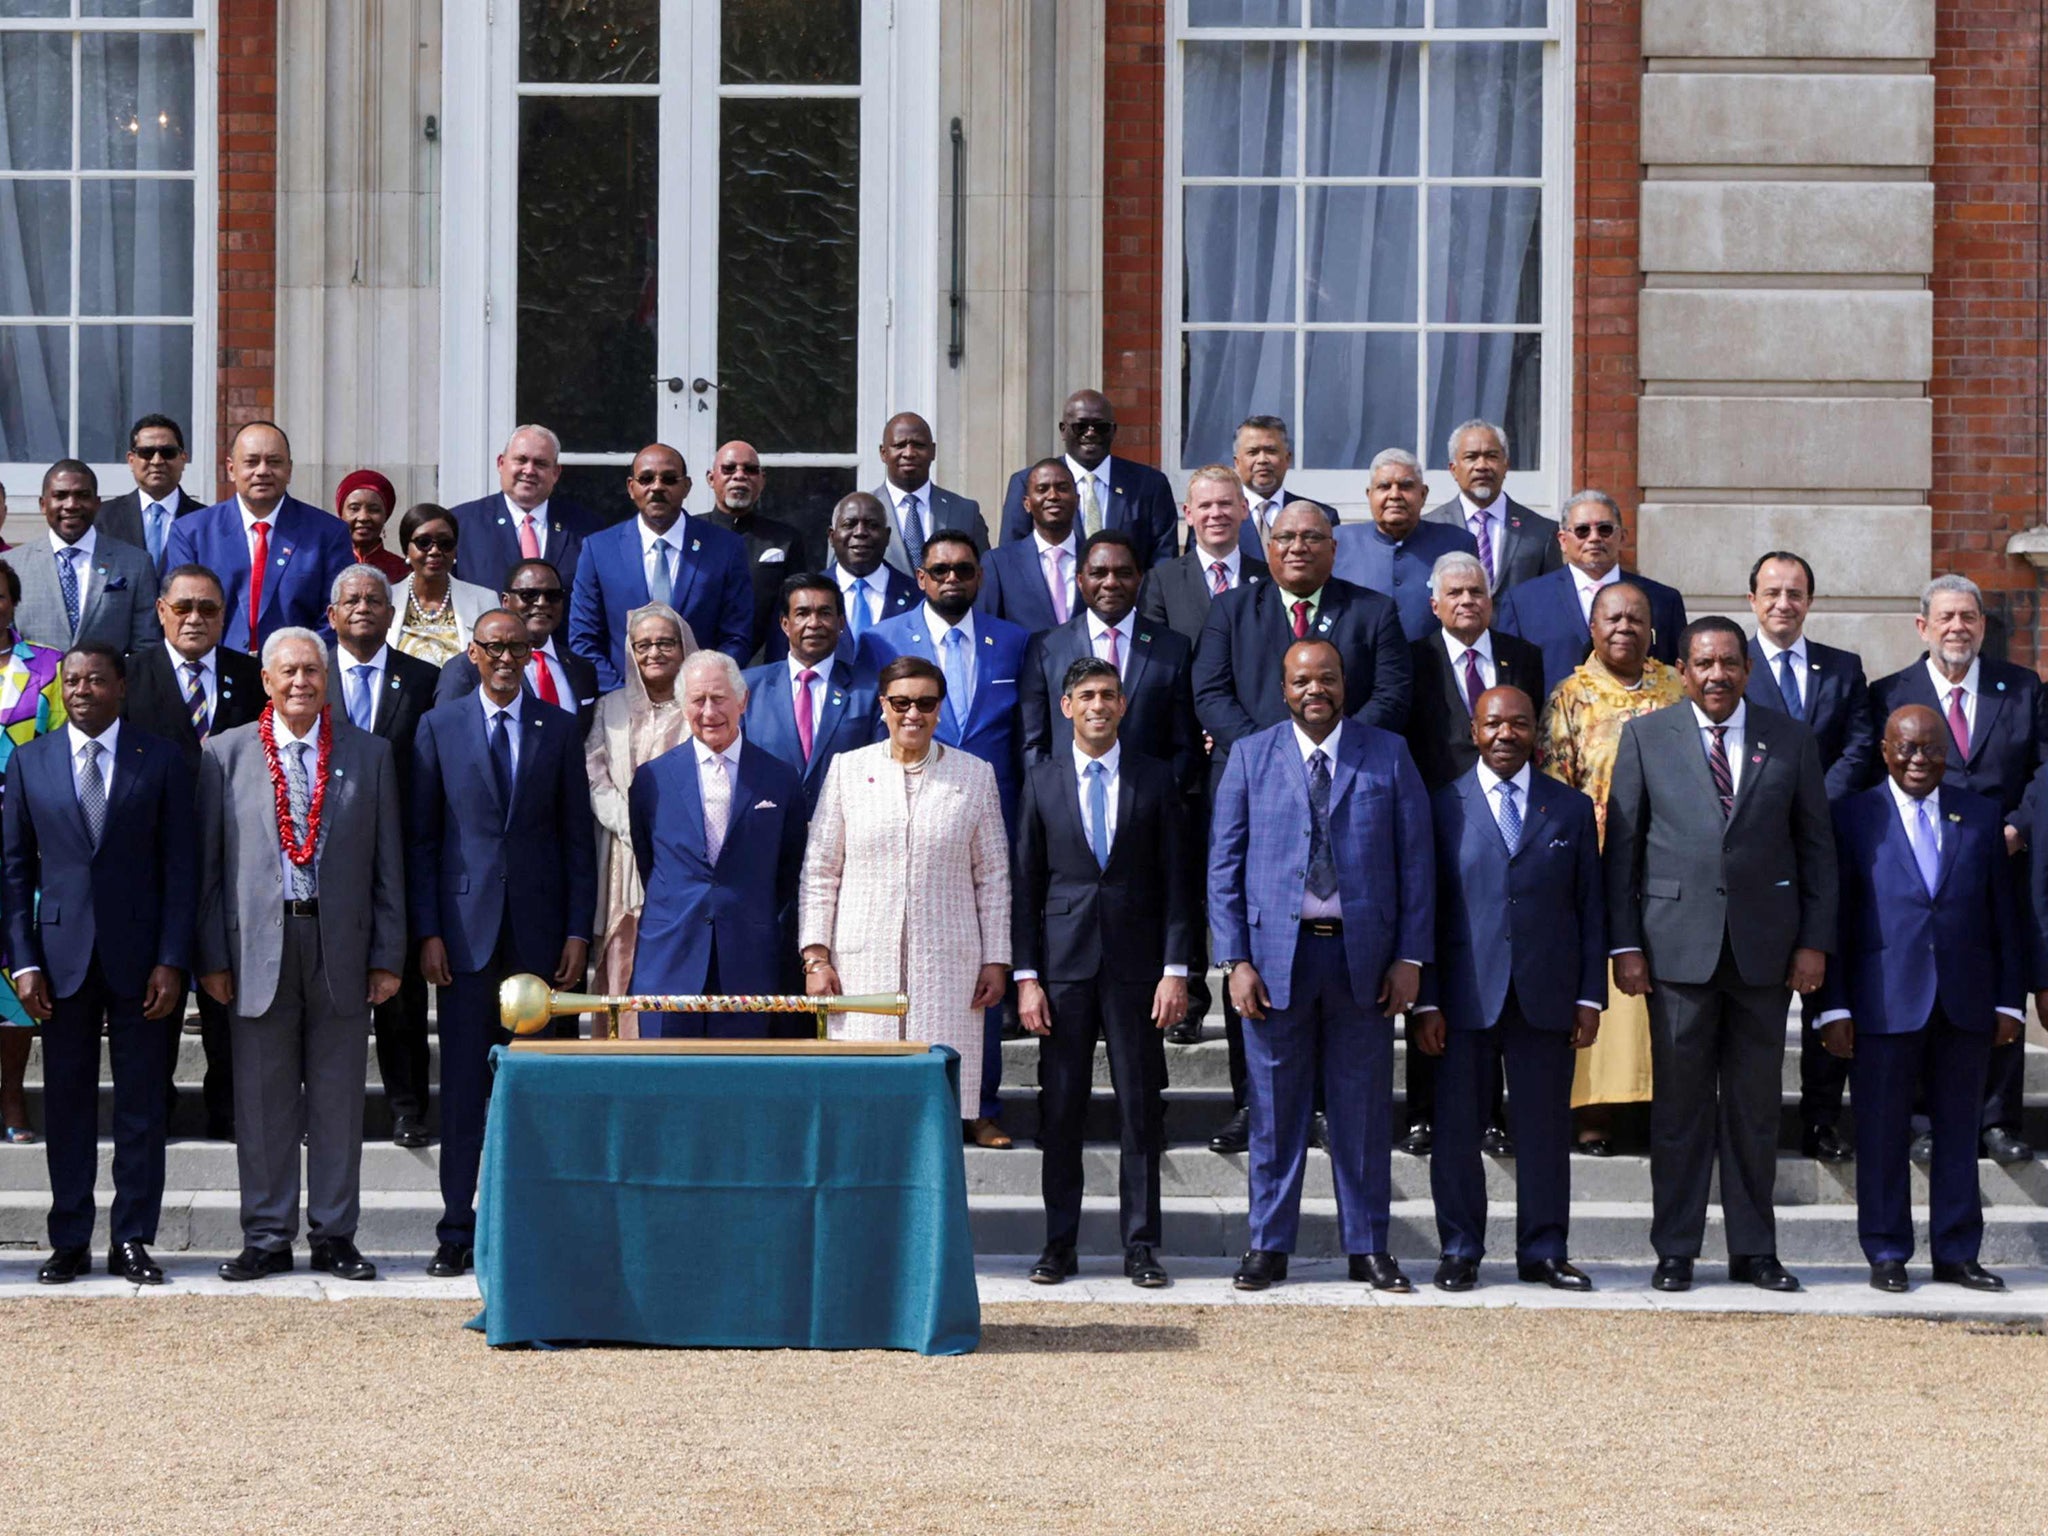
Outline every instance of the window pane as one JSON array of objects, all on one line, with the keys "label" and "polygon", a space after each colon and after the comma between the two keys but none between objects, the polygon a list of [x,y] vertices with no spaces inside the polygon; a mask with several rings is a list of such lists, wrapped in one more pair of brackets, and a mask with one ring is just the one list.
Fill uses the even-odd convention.
[{"label": "window pane", "polygon": [[522,98],[519,180],[516,420],[549,422],[570,452],[638,451],[651,433],[655,332],[658,101],[653,98]]},{"label": "window pane", "polygon": [[0,326],[0,462],[47,463],[70,453],[69,372],[68,331],[64,327]]},{"label": "window pane", "polygon": [[520,0],[520,80],[527,82],[576,83],[648,83],[659,79],[660,0]]},{"label": "window pane", "polygon": [[1510,436],[1511,470],[1539,470],[1537,449],[1541,427],[1541,336],[1537,333],[1485,333],[1433,333],[1430,337],[1429,372],[1429,423],[1426,462],[1437,463],[1452,427],[1476,416],[1502,424]]},{"label": "window pane", "polygon": [[0,315],[66,315],[70,312],[71,251],[70,181],[0,180]]},{"label": "window pane", "polygon": [[181,422],[192,421],[193,329],[189,326],[89,326],[80,327],[78,456],[90,462],[118,462],[125,455],[128,427],[139,415],[159,411]]},{"label": "window pane", "polygon": [[860,80],[861,0],[724,0],[721,21],[722,80],[727,83],[857,84]]},{"label": "window pane", "polygon": [[1188,0],[1188,26],[1193,27],[1227,27],[1298,26],[1299,17],[1297,0]]},{"label": "window pane", "polygon": [[12,19],[22,18],[67,17],[70,13],[70,0],[0,0],[0,18]]},{"label": "window pane", "polygon": [[[193,14],[193,0],[83,0],[81,15],[88,17],[159,19],[190,18]],[[6,14],[6,4],[0,4],[0,14]]]},{"label": "window pane", "polygon": [[1548,23],[1547,0],[1437,0],[1436,25],[1445,28],[1473,28],[1544,27]]},{"label": "window pane", "polygon": [[[821,552],[827,549],[826,533],[833,505],[859,487],[860,470],[850,466],[783,466],[769,467],[765,472],[764,513],[795,528],[803,535],[803,548]],[[784,574],[795,574],[795,567]]]},{"label": "window pane", "polygon": [[1297,174],[1294,93],[1296,47],[1291,44],[1194,43],[1186,46],[1183,170],[1186,176],[1279,176]]},{"label": "window pane", "polygon": [[1311,186],[1308,190],[1305,302],[1310,322],[1415,322],[1417,312],[1417,189],[1412,186],[1342,187]]},{"label": "window pane", "polygon": [[1292,187],[1188,187],[1184,196],[1185,318],[1196,322],[1282,322],[1294,319],[1295,253],[1295,193]]},{"label": "window pane", "polygon": [[1299,461],[1304,468],[1363,470],[1382,448],[1400,447],[1415,451],[1417,332],[1311,332],[1307,334]]},{"label": "window pane", "polygon": [[49,32],[0,32],[0,170],[67,170],[72,168],[71,131],[71,56],[69,35]]},{"label": "window pane", "polygon": [[1184,335],[1182,391],[1182,466],[1231,461],[1234,433],[1238,423],[1251,414],[1273,414],[1292,419],[1295,396],[1295,333],[1288,331],[1252,332],[1196,332]]},{"label": "window pane", "polygon": [[859,101],[814,99],[728,99],[721,105],[717,433],[720,439],[745,438],[761,452],[851,452],[858,447],[859,193]]},{"label": "window pane", "polygon": [[1438,323],[1540,323],[1542,316],[1540,218],[1542,192],[1539,188],[1437,187],[1430,191],[1430,273],[1429,320]]},{"label": "window pane", "polygon": [[1542,168],[1542,43],[1478,43],[1440,44],[1433,50],[1431,64],[1431,175],[1466,177],[1540,177]]},{"label": "window pane", "polygon": [[86,180],[81,187],[80,313],[88,315],[190,315],[193,309],[194,185],[189,179]]},{"label": "window pane", "polygon": [[82,37],[80,150],[82,163],[88,169],[189,170],[194,166],[194,41],[190,36],[158,34],[87,34]]},{"label": "window pane", "polygon": [[1319,176],[1415,176],[1419,169],[1421,75],[1420,47],[1412,44],[1364,43],[1322,43],[1309,45],[1308,174]]},{"label": "window pane", "polygon": [[1327,27],[1369,28],[1421,26],[1425,19],[1424,0],[1317,0],[1312,25]]},{"label": "window pane", "polygon": [[[554,494],[587,510],[601,527],[626,521],[635,511],[625,486],[630,466],[627,461],[613,464],[581,464],[564,466]],[[701,466],[691,466],[693,471],[701,471]]]}]

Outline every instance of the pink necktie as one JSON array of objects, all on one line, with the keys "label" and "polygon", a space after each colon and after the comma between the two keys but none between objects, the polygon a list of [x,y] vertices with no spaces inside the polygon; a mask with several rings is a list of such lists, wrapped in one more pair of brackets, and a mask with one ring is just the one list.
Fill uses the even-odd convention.
[{"label": "pink necktie", "polygon": [[1212,591],[1216,595],[1221,595],[1230,591],[1227,567],[1222,561],[1212,562],[1210,567],[1213,585]]},{"label": "pink necktie", "polygon": [[1049,585],[1057,623],[1066,623],[1070,615],[1066,592],[1067,585],[1064,570],[1067,554],[1064,548],[1050,551]]},{"label": "pink necktie", "polygon": [[805,764],[810,761],[813,750],[813,716],[811,691],[818,675],[813,669],[805,668],[798,675],[799,690],[795,703],[797,732]]},{"label": "pink necktie", "polygon": [[1118,629],[1112,626],[1106,630],[1105,636],[1107,648],[1106,660],[1109,665],[1121,672],[1121,665]]},{"label": "pink necktie", "polygon": [[540,558],[540,548],[535,527],[535,520],[530,513],[519,518],[519,541],[522,560],[531,560]]},{"label": "pink necktie", "polygon": [[1476,650],[1469,648],[1463,653],[1462,662],[1464,673],[1464,688],[1468,710],[1475,714],[1478,701],[1484,690],[1483,680],[1478,667]]},{"label": "pink necktie", "polygon": [[1947,723],[1957,746],[1960,757],[1967,763],[1970,751],[1970,731],[1963,707],[1964,691],[1959,686],[1950,690],[1947,714]]}]

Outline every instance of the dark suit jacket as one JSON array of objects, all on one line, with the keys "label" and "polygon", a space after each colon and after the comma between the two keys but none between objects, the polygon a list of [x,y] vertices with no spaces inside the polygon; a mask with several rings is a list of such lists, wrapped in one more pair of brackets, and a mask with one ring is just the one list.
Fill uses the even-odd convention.
[{"label": "dark suit jacket", "polygon": [[1404,634],[1410,642],[1424,638],[1439,626],[1432,608],[1429,582],[1435,562],[1448,553],[1477,553],[1472,537],[1458,528],[1420,522],[1408,538],[1397,542],[1389,539],[1372,523],[1350,525],[1338,530],[1334,576],[1393,598],[1400,613]]},{"label": "dark suit jacket", "polygon": [[[1202,758],[1193,711],[1191,674],[1192,646],[1171,629],[1155,628],[1136,618],[1129,653],[1124,662],[1124,687],[1127,709],[1118,735],[1128,749],[1171,766],[1176,784],[1189,790]],[[1019,682],[1020,733],[1025,764],[1067,759],[1073,743],[1072,723],[1059,707],[1066,670],[1076,661],[1094,654],[1088,632],[1089,615],[1085,610],[1064,625],[1033,636],[1027,648]]]},{"label": "dark suit jacket", "polygon": [[[1479,756],[1471,734],[1471,714],[1460,671],[1452,665],[1441,626],[1435,633],[1416,641],[1409,650],[1413,688],[1406,736],[1415,764],[1426,786],[1434,790],[1471,771]],[[1545,703],[1540,654],[1530,644],[1498,631],[1488,631],[1496,670],[1496,686],[1516,686],[1529,695],[1540,716]]]},{"label": "dark suit jacket", "polygon": [[1107,866],[1099,865],[1089,843],[1073,752],[1067,750],[1028,768],[1013,853],[1012,954],[1016,969],[1037,971],[1045,982],[1113,981],[1130,985],[1154,986],[1167,965],[1195,965],[1197,903],[1187,827],[1176,777],[1166,764],[1124,747],[1119,756],[1115,827]]},{"label": "dark suit jacket", "polygon": [[140,999],[155,965],[191,970],[198,844],[194,781],[174,746],[124,722],[118,734],[101,841],[92,845],[75,790],[68,729],[59,729],[20,745],[8,761],[0,817],[4,822],[4,888],[10,965],[43,967],[54,997],[70,997],[83,986],[96,958],[108,989],[119,997]]},{"label": "dark suit jacket", "polygon": [[[1044,574],[1040,548],[1035,538],[1028,534],[1021,540],[1005,543],[988,552],[982,563],[982,582],[976,605],[978,610],[1017,625],[1034,635],[1060,624]],[[1076,583],[1069,597],[1069,615],[1081,609]],[[1070,585],[1078,564],[1078,552],[1068,571]]]},{"label": "dark suit jacket", "polygon": [[273,516],[257,635],[249,633],[250,545],[235,497],[175,519],[165,547],[164,568],[190,563],[206,564],[220,578],[227,598],[227,622],[221,644],[256,654],[263,640],[283,626],[304,626],[324,635],[330,632],[327,614],[333,580],[356,561],[347,527],[331,513],[286,495]]},{"label": "dark suit jacket", "polygon": [[[566,644],[595,666],[601,687],[608,690],[622,685],[628,613],[648,603],[647,562],[643,555],[640,519],[636,516],[586,539],[570,598]],[[735,534],[709,524],[701,515],[684,514],[670,530],[681,542],[683,556],[671,577],[671,604],[690,626],[697,646],[724,650],[743,666],[753,653],[753,591],[745,545]]]},{"label": "dark suit jacket", "polygon": [[[102,534],[147,550],[147,534],[141,512],[142,500],[137,490],[103,501],[95,525]],[[206,503],[188,494],[179,486],[170,499],[173,504],[173,521],[205,508]],[[157,568],[160,577],[165,566],[159,560]],[[165,546],[167,551],[170,530],[166,529]]]},{"label": "dark suit jacket", "polygon": [[[410,813],[414,736],[420,719],[435,706],[441,670],[429,662],[386,647],[383,683],[376,702],[371,733],[391,743],[402,810]],[[337,646],[329,644],[330,704],[346,713],[346,668],[355,664],[353,658],[341,654]]]},{"label": "dark suit jacket", "polygon": [[[1534,643],[1543,653],[1546,696],[1588,657],[1591,650],[1590,628],[1580,606],[1572,571],[1562,568],[1521,584],[1505,595],[1496,611],[1495,628]],[[1678,637],[1688,622],[1682,596],[1674,589],[1632,572],[1623,572],[1623,579],[1643,590],[1649,597],[1653,627],[1650,655],[1669,664],[1676,664]]]},{"label": "dark suit jacket", "polygon": [[761,657],[770,635],[780,633],[775,621],[781,584],[788,576],[815,569],[802,534],[795,527],[758,513],[749,514],[743,526],[729,514],[715,509],[703,515],[705,522],[735,534],[745,546],[754,602],[753,619],[754,657]]},{"label": "dark suit jacket", "polygon": [[[1878,729],[1872,715],[1869,690],[1860,658],[1855,653],[1810,641],[1806,640],[1807,668],[1801,680],[1805,706],[1804,721],[1814,733],[1819,746],[1830,799],[1839,799],[1873,784],[1884,772],[1878,752]],[[1762,707],[1789,713],[1776,672],[1767,666],[1761,645],[1753,637],[1749,642],[1750,674],[1744,697]]]},{"label": "dark suit jacket", "polygon": [[[1197,548],[1174,559],[1154,566],[1145,574],[1137,607],[1142,621],[1156,627],[1169,628],[1193,644],[1201,637],[1214,595],[1207,569],[1208,561]],[[1239,586],[1251,587],[1271,580],[1269,567],[1260,559],[1240,555]]]},{"label": "dark suit jacket", "polygon": [[814,810],[832,760],[841,753],[874,743],[884,734],[880,720],[875,663],[864,647],[853,662],[836,655],[817,684],[825,689],[809,762],[805,763],[796,726],[793,682],[786,657],[744,673],[749,692],[742,728],[745,740],[789,764],[801,775],[805,821]]},{"label": "dark suit jacket", "polygon": [[[185,701],[181,675],[175,670],[165,645],[159,642],[138,649],[129,656],[124,721],[171,744],[180,754],[189,775],[197,776],[202,744],[193,727]],[[217,645],[212,656],[216,671],[216,696],[209,734],[216,734],[255,721],[267,700],[262,686],[260,663],[252,656]]]},{"label": "dark suit jacket", "polygon": [[[2027,790],[2048,755],[2048,706],[2039,677],[2031,669],[1986,657],[1979,657],[1979,690],[1967,761],[1950,738],[1945,786],[1981,794],[1996,804],[2008,823],[2030,838],[2034,822],[2034,800]],[[1923,654],[1907,667],[1870,685],[1873,729],[1881,737],[1883,727],[1893,710],[1908,704],[1923,705],[1946,717],[1946,698],[1937,696]]]},{"label": "dark suit jacket", "polygon": [[[1248,516],[1240,530],[1239,546],[1240,554],[1247,560],[1264,564],[1266,554],[1263,533],[1253,518]],[[1317,503],[1323,507],[1333,528],[1342,526],[1341,512],[1326,503]],[[1286,490],[1283,485],[1281,500],[1282,509],[1296,501],[1308,499]],[[1252,499],[1247,495],[1247,506]]]},{"label": "dark suit jacket", "polygon": [[1511,857],[1476,769],[1463,774],[1431,795],[1437,878],[1436,961],[1425,970],[1420,1001],[1442,1009],[1448,1028],[1485,1029],[1499,1022],[1511,987],[1524,1018],[1534,1027],[1561,1031],[1574,1027],[1577,1001],[1606,1005],[1607,955],[1603,880],[1594,807],[1589,797],[1533,770],[1523,804],[1523,832]]},{"label": "dark suit jacket", "polygon": [[1819,750],[1809,729],[1779,712],[1745,709],[1746,742],[1731,816],[1723,820],[1694,707],[1684,701],[1627,722],[1620,738],[1606,811],[1604,863],[1610,948],[1645,950],[1653,979],[1700,986],[1713,979],[1726,937],[1746,986],[1782,987],[1794,947],[1834,953],[1839,893],[1836,854]]},{"label": "dark suit jacket", "polygon": [[[1558,538],[1559,521],[1517,503],[1503,492],[1495,505],[1503,524],[1495,534],[1498,573],[1493,589],[1497,597],[1521,583],[1562,568],[1564,561]],[[1468,531],[1462,501],[1455,498],[1424,513],[1425,523],[1445,524]]]},{"label": "dark suit jacket", "polygon": [[[1103,509],[1104,527],[1124,530],[1134,539],[1141,568],[1171,560],[1179,551],[1177,502],[1168,478],[1156,469],[1113,454],[1106,462],[1111,488],[1109,505]],[[1001,526],[1003,544],[1028,540],[1033,526],[1022,502],[1027,469],[1019,469],[1011,475],[1005,494]]]},{"label": "dark suit jacket", "polygon": [[[588,733],[600,692],[596,669],[589,661],[569,651],[557,632],[552,658],[566,674],[575,697],[573,708],[580,732]],[[475,692],[481,683],[477,670],[466,654],[458,654],[441,668],[436,682],[435,703],[442,704]],[[572,706],[566,698],[559,707],[567,709]],[[525,690],[531,694],[529,683]]]},{"label": "dark suit jacket", "polygon": [[[455,575],[495,593],[503,591],[511,569],[521,558],[516,524],[502,493],[495,492],[449,509],[457,521],[458,539]],[[599,526],[595,516],[566,498],[552,497],[547,504],[547,533],[541,557],[554,566],[566,591],[572,587],[584,539]]]},{"label": "dark suit jacket", "polygon": [[[1282,691],[1282,657],[1294,640],[1289,595],[1274,582],[1242,587],[1214,600],[1195,654],[1192,673],[1197,719],[1214,740],[1217,769],[1237,740],[1288,718]],[[1408,648],[1393,600],[1334,578],[1324,586],[1310,636],[1334,642],[1343,658],[1347,715],[1398,734],[1405,726],[1411,695]]]},{"label": "dark suit jacket", "polygon": [[[883,595],[880,617],[870,620],[870,627],[920,605],[924,599],[915,579],[886,562],[866,577],[870,583],[880,583]],[[762,657],[764,663],[785,660],[789,652],[788,641],[779,622],[771,622]],[[842,633],[839,654],[851,663],[857,659],[858,647],[851,628],[851,605],[848,601],[848,626]],[[825,572],[837,581],[837,563],[827,559]]]}]

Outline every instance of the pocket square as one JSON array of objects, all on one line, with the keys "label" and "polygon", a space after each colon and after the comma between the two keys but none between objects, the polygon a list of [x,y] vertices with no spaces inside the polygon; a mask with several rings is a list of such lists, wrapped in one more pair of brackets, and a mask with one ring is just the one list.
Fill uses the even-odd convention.
[{"label": "pocket square", "polygon": [[128,582],[126,576],[114,576],[109,579],[105,586],[105,590],[110,592],[127,590]]},{"label": "pocket square", "polygon": [[779,548],[770,547],[763,550],[758,558],[758,563],[785,563],[787,556],[786,551]]},{"label": "pocket square", "polygon": [[1570,846],[1570,840],[1567,838],[1559,838],[1550,840],[1548,846],[1553,849],[1565,848]]},{"label": "pocket square", "polygon": [[755,804],[754,809],[774,809],[778,808],[777,803],[768,799],[763,799]]}]

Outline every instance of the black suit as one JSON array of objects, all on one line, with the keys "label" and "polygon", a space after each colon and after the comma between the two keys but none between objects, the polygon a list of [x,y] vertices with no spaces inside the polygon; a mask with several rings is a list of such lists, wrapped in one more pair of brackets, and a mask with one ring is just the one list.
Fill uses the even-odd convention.
[{"label": "black suit", "polygon": [[[105,536],[123,541],[146,551],[148,547],[146,530],[142,516],[142,499],[138,490],[105,500],[95,520],[95,527]],[[182,487],[177,487],[169,500],[173,507],[173,520],[203,509],[209,504],[185,493]],[[158,576],[162,575],[163,563],[160,557],[156,560]],[[170,529],[165,529],[165,542],[167,546]]]},{"label": "black suit", "polygon": [[[179,751],[189,778],[196,784],[201,756],[201,738],[194,727],[181,682],[166,645],[157,642],[129,655],[123,721],[171,743]],[[208,1136],[231,1140],[234,1111],[232,1048],[228,1010],[195,987],[205,1064],[202,1092]],[[209,736],[255,721],[266,702],[257,657],[218,645],[210,655],[215,672],[215,699],[208,732]],[[171,1037],[165,1065],[166,1091],[174,1109],[176,1056],[184,1009],[174,1008],[167,1025]]]},{"label": "black suit", "polygon": [[776,619],[781,586],[786,577],[818,568],[811,563],[803,535],[795,527],[755,512],[741,519],[716,509],[703,515],[705,521],[737,535],[745,545],[754,601],[751,662],[763,661],[769,636],[777,631]]},{"label": "black suit", "polygon": [[[550,658],[567,676],[575,698],[559,700],[559,706],[576,714],[579,732],[587,734],[595,709],[600,690],[596,669],[588,660],[569,651],[559,637]],[[465,653],[451,659],[439,671],[434,702],[439,705],[475,692],[480,684],[477,669]],[[532,689],[529,682],[524,689],[531,695]]]},{"label": "black suit", "polygon": [[[1199,758],[1190,679],[1192,645],[1169,628],[1154,629],[1135,619],[1128,654],[1123,659],[1123,683],[1127,707],[1118,738],[1137,753],[1168,763],[1183,789],[1191,787]],[[1053,759],[1072,749],[1073,727],[1059,705],[1066,671],[1077,660],[1094,654],[1086,609],[1065,624],[1031,637],[1019,675],[1019,720],[1022,751],[1027,764]]]},{"label": "black suit", "polygon": [[1165,1076],[1163,1041],[1151,1018],[1151,1000],[1166,966],[1193,963],[1196,909],[1180,790],[1165,763],[1121,749],[1114,793],[1116,816],[1107,865],[1099,863],[1089,838],[1075,755],[1069,751],[1028,768],[1018,816],[1013,866],[1012,949],[1018,972],[1035,972],[1047,995],[1053,1028],[1040,1045],[1042,1190],[1047,1212],[1047,1247],[1073,1248],[1078,1238],[1083,1193],[1082,1140],[1092,1085],[1095,1041],[1105,1039],[1119,1114],[1121,1234],[1125,1246],[1160,1243],[1160,1174]]}]

